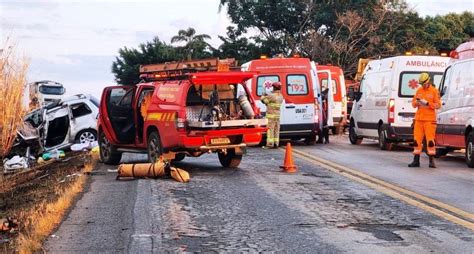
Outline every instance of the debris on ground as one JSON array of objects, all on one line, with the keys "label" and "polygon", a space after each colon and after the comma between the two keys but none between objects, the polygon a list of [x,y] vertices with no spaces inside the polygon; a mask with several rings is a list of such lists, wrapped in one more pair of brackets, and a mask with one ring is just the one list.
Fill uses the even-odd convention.
[{"label": "debris on ground", "polygon": [[65,152],[62,150],[56,150],[56,149],[49,152],[43,153],[42,158],[45,162],[46,161],[53,159],[61,159],[66,157]]},{"label": "debris on ground", "polygon": [[16,155],[9,159],[5,159],[3,162],[4,166],[4,172],[7,173],[10,171],[13,171],[17,169],[23,169],[28,168],[28,159],[24,157],[18,156],[20,155]]},{"label": "debris on ground", "polygon": [[18,231],[19,225],[19,224],[18,220],[10,217],[6,217],[8,218],[4,218],[0,219],[0,232],[6,232],[13,233],[17,231]]},{"label": "debris on ground", "polygon": [[94,142],[88,142],[76,144],[74,144],[69,148],[73,151],[86,151],[91,150],[97,147],[98,150],[98,142],[96,141],[92,141]]},{"label": "debris on ground", "polygon": [[[85,170],[91,162],[91,158],[90,153],[78,152],[69,152],[65,160],[51,160],[35,165],[30,165],[30,168],[8,174],[0,174],[0,206],[0,226],[3,228],[0,231],[0,253],[16,253],[17,248],[16,241],[19,234],[28,234],[28,211],[39,209],[43,209],[43,202],[57,199],[62,190],[66,189],[77,180],[81,170]],[[5,219],[9,226],[11,231],[4,231],[5,225]],[[13,224],[19,225],[19,228]],[[16,218],[8,220],[8,218]]]},{"label": "debris on ground", "polygon": [[118,169],[118,174],[117,179],[126,178],[156,178],[161,177],[170,176],[174,179],[179,182],[189,182],[190,176],[188,172],[182,169],[172,167],[166,162],[161,159],[153,163],[126,164],[121,164]]}]

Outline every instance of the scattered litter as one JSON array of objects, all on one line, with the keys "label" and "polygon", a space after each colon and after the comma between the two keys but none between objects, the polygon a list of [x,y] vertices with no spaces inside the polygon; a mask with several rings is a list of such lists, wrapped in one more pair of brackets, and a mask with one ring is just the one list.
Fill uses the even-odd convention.
[{"label": "scattered litter", "polygon": [[154,163],[130,164],[121,164],[118,169],[118,173],[117,180],[123,177],[128,178],[155,178],[159,177],[170,176],[174,179],[179,182],[189,182],[190,176],[188,172],[182,169],[171,167],[165,162],[161,159]]},{"label": "scattered litter", "polygon": [[49,237],[54,238],[58,238],[60,237],[54,234],[53,234]]},{"label": "scattered litter", "polygon": [[16,231],[18,231],[19,225],[19,224],[18,220],[10,217],[6,218],[4,218],[0,219],[0,232],[8,232],[13,233]]},{"label": "scattered litter", "polygon": [[78,144],[74,144],[69,148],[73,151],[83,151],[92,150],[97,147],[98,149],[98,142],[96,141],[92,141],[94,142],[87,142]]},{"label": "scattered litter", "polygon": [[65,152],[62,150],[58,150],[56,149],[49,152],[44,153],[42,156],[43,160],[46,161],[50,160],[51,159],[60,159],[65,158]]},{"label": "scattered litter", "polygon": [[3,163],[4,163],[4,170],[5,172],[17,169],[21,169],[28,168],[28,162],[27,158],[16,155],[10,159],[5,159]]},{"label": "scattered litter", "polygon": [[92,148],[90,152],[90,154],[92,158],[92,159],[99,160],[100,154],[100,150],[98,146],[97,146],[93,148]]},{"label": "scattered litter", "polygon": [[66,175],[63,179],[59,181],[59,183],[63,183],[66,182],[67,179],[69,182],[69,178],[73,177],[77,177],[82,175],[79,173],[73,173],[75,174]]},{"label": "scattered litter", "polygon": [[38,164],[41,164],[45,162],[45,160],[41,157],[39,157],[37,161]]},{"label": "scattered litter", "polygon": [[117,173],[118,171],[118,169],[107,169],[107,172],[112,173]]}]

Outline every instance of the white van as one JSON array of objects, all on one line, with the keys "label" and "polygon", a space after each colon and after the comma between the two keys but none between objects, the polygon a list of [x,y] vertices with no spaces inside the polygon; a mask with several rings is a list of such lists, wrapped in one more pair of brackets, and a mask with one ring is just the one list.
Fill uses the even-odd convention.
[{"label": "white van", "polygon": [[442,106],[438,113],[437,122],[436,140],[437,146],[437,156],[442,156],[454,150],[465,148],[465,154],[466,162],[469,167],[474,167],[474,133],[473,129],[474,125],[474,41],[470,41],[459,46],[455,51],[458,56],[452,62],[446,70],[443,79],[440,90],[442,97]]},{"label": "white van", "polygon": [[290,138],[295,140],[303,138],[307,144],[312,144],[317,140],[321,133],[322,127],[322,118],[321,95],[319,81],[317,75],[316,65],[307,58],[284,58],[280,57],[278,58],[265,59],[267,58],[253,60],[242,65],[242,71],[253,71],[258,72],[258,75],[247,82],[247,86],[252,93],[258,107],[262,113],[266,113],[266,107],[260,100],[261,96],[272,92],[271,83],[278,81],[283,85],[281,91],[284,98],[284,102],[281,106],[280,127],[280,138]]},{"label": "white van", "polygon": [[402,142],[409,142],[413,140],[412,124],[416,109],[412,107],[411,102],[416,90],[420,87],[418,80],[420,73],[425,72],[429,73],[431,77],[431,81],[438,89],[444,71],[448,65],[449,57],[431,56],[399,56],[370,61],[365,68],[360,85],[360,91],[356,93],[350,119],[349,132],[349,139],[352,144],[360,144],[363,138],[378,139],[381,150],[390,150],[393,143]]}]

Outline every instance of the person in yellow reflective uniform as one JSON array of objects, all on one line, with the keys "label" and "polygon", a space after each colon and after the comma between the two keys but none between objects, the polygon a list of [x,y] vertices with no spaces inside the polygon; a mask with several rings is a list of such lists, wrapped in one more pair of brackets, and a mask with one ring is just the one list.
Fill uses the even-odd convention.
[{"label": "person in yellow reflective uniform", "polygon": [[271,148],[276,148],[279,146],[280,124],[280,107],[283,101],[283,97],[281,93],[281,82],[274,82],[272,85],[274,91],[270,95],[266,95],[261,97],[261,101],[267,106],[266,116],[267,120],[268,118],[266,147]]},{"label": "person in yellow reflective uniform", "polygon": [[434,156],[436,152],[435,144],[436,124],[436,109],[439,109],[441,104],[438,90],[430,83],[430,77],[428,73],[420,73],[419,82],[422,86],[416,92],[412,101],[412,106],[418,109],[415,116],[414,131],[414,137],[415,141],[413,155],[414,153],[414,161],[407,166],[412,167],[420,167],[420,155],[422,151],[423,143],[423,139],[426,138],[427,148],[427,152],[429,156],[429,168],[436,168],[434,161]]}]

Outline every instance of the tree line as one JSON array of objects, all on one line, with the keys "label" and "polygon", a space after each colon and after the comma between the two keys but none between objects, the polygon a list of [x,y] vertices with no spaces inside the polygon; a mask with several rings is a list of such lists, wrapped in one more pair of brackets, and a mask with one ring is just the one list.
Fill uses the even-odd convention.
[{"label": "tree line", "polygon": [[[402,54],[408,50],[416,54],[437,54],[450,51],[463,42],[474,36],[474,12],[467,11],[460,14],[451,13],[444,15],[422,17],[416,12],[410,9],[404,0],[334,0],[328,1],[306,0],[293,1],[287,0],[220,0],[219,8],[225,7],[233,25],[227,28],[227,35],[220,35],[221,45],[214,49],[207,41],[212,37],[205,34],[199,34],[192,28],[181,30],[167,43],[156,37],[151,41],[140,44],[137,48],[121,48],[111,68],[119,84],[135,84],[139,82],[138,65],[189,59],[200,59],[212,57],[226,58],[231,57],[236,58],[241,63],[258,58],[262,55],[273,56],[279,54],[289,56],[297,54],[323,64],[331,64],[341,66],[344,70],[347,78],[352,78],[356,71],[358,59],[384,57]],[[175,46],[176,42],[184,42],[183,46]]]}]

